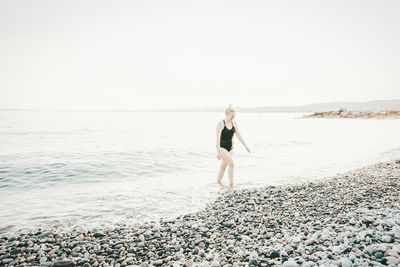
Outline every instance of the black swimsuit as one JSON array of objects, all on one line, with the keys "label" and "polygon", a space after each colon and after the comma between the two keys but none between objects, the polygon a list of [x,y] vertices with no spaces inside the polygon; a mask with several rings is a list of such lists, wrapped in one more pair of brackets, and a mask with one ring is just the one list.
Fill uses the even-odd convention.
[{"label": "black swimsuit", "polygon": [[222,147],[229,151],[232,149],[232,138],[234,134],[235,130],[235,129],[232,122],[232,128],[230,129],[227,128],[225,124],[225,122],[223,119],[224,123],[224,127],[221,133],[220,143],[220,147]]}]

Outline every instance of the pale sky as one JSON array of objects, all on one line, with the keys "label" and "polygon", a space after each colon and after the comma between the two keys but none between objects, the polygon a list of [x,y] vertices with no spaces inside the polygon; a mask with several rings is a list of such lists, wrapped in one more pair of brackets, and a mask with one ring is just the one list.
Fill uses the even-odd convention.
[{"label": "pale sky", "polygon": [[335,0],[329,1],[242,0],[154,1],[143,0],[115,1],[1,0],[0,5],[0,108],[67,109],[118,109],[225,106],[231,102],[241,107],[291,105],[333,101],[363,101],[400,98],[400,1]]}]

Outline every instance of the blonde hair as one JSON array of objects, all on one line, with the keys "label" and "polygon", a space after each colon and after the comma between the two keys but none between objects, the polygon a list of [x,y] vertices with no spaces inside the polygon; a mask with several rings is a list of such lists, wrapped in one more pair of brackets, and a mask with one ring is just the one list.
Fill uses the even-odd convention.
[{"label": "blonde hair", "polygon": [[225,110],[225,113],[236,111],[236,109],[232,104],[231,102]]}]

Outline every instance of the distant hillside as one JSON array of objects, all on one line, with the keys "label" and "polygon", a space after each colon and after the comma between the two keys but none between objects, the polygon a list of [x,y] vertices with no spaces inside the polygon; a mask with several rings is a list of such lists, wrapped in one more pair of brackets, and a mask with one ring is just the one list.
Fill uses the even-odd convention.
[{"label": "distant hillside", "polygon": [[[335,102],[319,103],[306,105],[296,106],[264,107],[250,108],[246,109],[246,111],[250,111],[277,112],[320,112],[325,111],[338,110],[341,108],[348,110],[359,111],[368,111],[391,110],[400,110],[400,100],[376,100],[378,101],[358,102]],[[245,109],[241,109],[242,111]]]},{"label": "distant hillside", "polygon": [[[264,106],[252,108],[238,106],[238,112],[288,112],[309,113],[314,112],[337,111],[342,108],[351,111],[375,111],[396,110],[400,110],[400,100],[375,100],[377,101],[361,102],[333,102],[319,103],[296,106]],[[150,108],[146,109],[133,109],[91,110],[69,110],[33,109],[20,109],[16,108],[4,109],[0,109],[0,111],[60,111],[83,112],[85,111],[90,112],[161,112],[159,111],[168,112],[223,112],[225,107],[197,107],[195,108],[175,108],[153,109]]]},{"label": "distant hillside", "polygon": [[[238,107],[239,112],[314,112],[333,111],[338,110],[341,108],[348,110],[357,111],[369,111],[392,110],[400,110],[400,100],[375,100],[377,101],[359,102],[331,102],[310,104],[306,105],[294,106],[270,106],[250,108],[242,107]],[[224,108],[199,107],[201,108],[172,109],[164,109],[159,111],[166,111],[177,112],[181,111],[190,112],[220,112],[224,110]]]}]

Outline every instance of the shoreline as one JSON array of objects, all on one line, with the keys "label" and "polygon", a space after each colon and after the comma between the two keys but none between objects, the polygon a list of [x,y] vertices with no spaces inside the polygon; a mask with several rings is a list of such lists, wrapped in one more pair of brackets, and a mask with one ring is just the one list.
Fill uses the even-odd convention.
[{"label": "shoreline", "polygon": [[301,118],[340,118],[361,119],[396,119],[400,118],[400,110],[393,110],[371,111],[354,111],[341,110],[337,111],[315,112],[312,114],[307,114],[302,116]]},{"label": "shoreline", "polygon": [[400,159],[384,162],[380,162],[333,176],[299,184],[268,186],[255,189],[243,189],[222,193],[213,203],[209,203],[203,210],[169,219],[135,225],[118,224],[114,227],[98,228],[93,231],[78,228],[68,232],[43,231],[22,233],[17,236],[0,237],[0,263],[6,266],[86,266],[168,266],[264,266],[282,265],[286,266],[313,266],[335,264],[341,266],[397,266],[400,262]]}]

